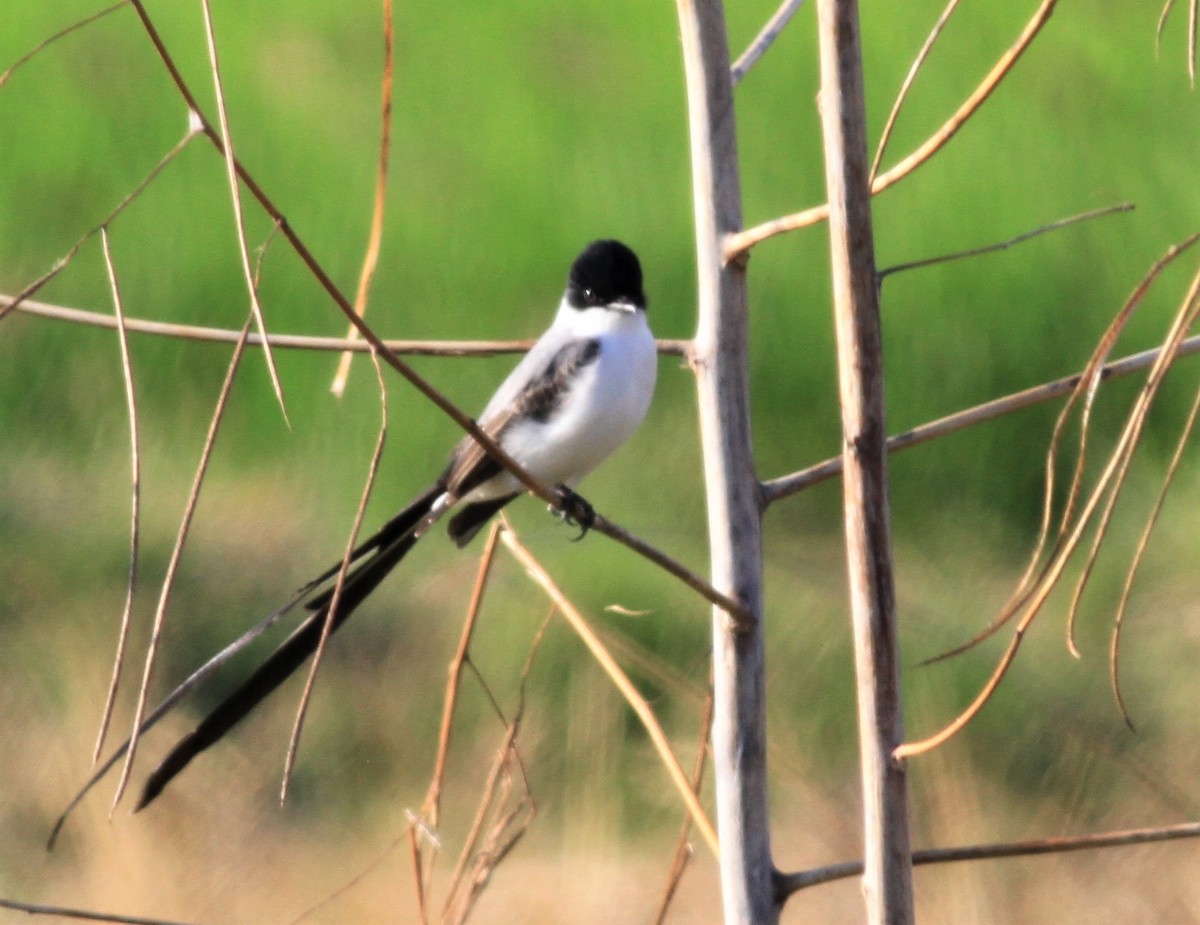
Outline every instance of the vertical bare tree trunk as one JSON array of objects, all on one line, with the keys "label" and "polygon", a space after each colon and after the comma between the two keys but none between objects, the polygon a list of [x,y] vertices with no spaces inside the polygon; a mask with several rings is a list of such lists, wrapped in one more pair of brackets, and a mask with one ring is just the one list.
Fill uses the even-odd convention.
[{"label": "vertical bare tree trunk", "polygon": [[907,793],[904,767],[891,756],[903,737],[890,535],[881,335],[871,213],[857,0],[818,0],[821,68],[820,104],[823,127],[838,354],[840,398],[843,420],[844,512],[855,650],[864,822],[864,892],[870,925],[911,923],[913,916]]},{"label": "vertical bare tree trunk", "polygon": [[741,229],[741,208],[729,55],[721,0],[678,0],[688,97],[699,280],[699,316],[693,359],[697,380],[706,484],[713,584],[745,605],[751,619],[741,626],[719,608],[713,612],[714,712],[712,735],[726,925],[777,922],[778,915],[773,893],[774,870],[770,850],[765,761],[765,695],[763,675],[761,521],[760,494],[753,460],[750,429],[745,268],[741,262],[725,266],[722,256],[723,235]]}]

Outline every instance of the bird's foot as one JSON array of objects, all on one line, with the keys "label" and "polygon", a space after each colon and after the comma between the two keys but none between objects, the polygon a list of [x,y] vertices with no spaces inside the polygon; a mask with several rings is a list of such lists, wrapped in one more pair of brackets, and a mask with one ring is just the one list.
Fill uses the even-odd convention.
[{"label": "bird's foot", "polygon": [[560,503],[557,508],[551,507],[549,511],[567,525],[580,527],[580,534],[573,538],[574,543],[581,540],[593,526],[595,519],[595,513],[591,503],[566,486],[561,484],[556,486],[560,496]]}]

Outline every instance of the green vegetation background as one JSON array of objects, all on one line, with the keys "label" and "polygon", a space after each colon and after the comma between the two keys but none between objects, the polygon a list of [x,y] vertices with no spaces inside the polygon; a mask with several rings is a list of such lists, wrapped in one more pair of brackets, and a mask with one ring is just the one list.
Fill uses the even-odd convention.
[{"label": "green vegetation background", "polygon": [[[209,909],[303,910],[403,827],[403,807],[419,804],[436,734],[442,681],[477,560],[433,541],[336,643],[318,691],[290,811],[271,805],[296,689],[192,770],[154,813],[105,826],[101,793],[57,857],[29,860],[49,822],[85,774],[123,594],[128,507],[128,427],[113,333],[14,315],[0,323],[0,691],[6,716],[0,888],[55,899],[107,896],[78,871],[91,853],[136,844],[108,862],[118,869],[171,843],[179,870],[219,870],[215,892],[187,876],[119,894],[138,908],[203,918]],[[620,236],[642,255],[656,333],[681,338],[693,331],[695,290],[685,111],[674,9],[668,3],[401,4],[396,12],[396,101],[386,233],[368,319],[385,337],[469,339],[536,335],[551,315],[571,256],[591,237]],[[1106,324],[1153,260],[1197,227],[1200,118],[1183,70],[1183,11],[1177,11],[1155,61],[1155,4],[1064,0],[1043,35],[986,107],[929,165],[878,198],[875,225],[881,267],[985,244],[1077,212],[1129,200],[1138,210],[1041,238],[1011,251],[890,277],[882,291],[892,432],[1078,369]],[[1024,836],[1195,815],[1200,802],[1178,784],[1199,745],[1180,705],[1194,702],[1194,538],[1186,512],[1198,493],[1194,467],[1185,468],[1135,602],[1125,665],[1141,734],[1128,735],[1107,698],[1105,652],[1113,592],[1195,384],[1187,363],[1162,399],[1081,629],[1085,661],[1064,658],[1057,606],[993,707],[943,756],[913,770],[922,842]],[[329,396],[334,355],[277,353],[292,427],[284,425],[257,353],[243,364],[171,607],[160,689],[340,553],[375,440],[379,405],[368,363],[357,361],[346,400]],[[352,293],[367,237],[379,130],[380,22],[375,4],[217,5],[216,25],[237,153],[345,292]],[[185,131],[186,113],[130,8],[44,51],[0,89],[0,291],[12,294],[43,272],[136,185]],[[856,854],[852,681],[841,567],[839,493],[832,483],[776,505],[767,516],[773,765],[781,865],[798,866]],[[891,471],[906,665],[963,640],[989,619],[1018,574],[1039,517],[1043,459],[1055,407],[1024,412],[896,457]],[[531,680],[527,754],[542,813],[527,851],[535,859],[641,853],[652,889],[664,870],[679,811],[636,726],[567,631],[554,623]],[[837,453],[839,439],[825,228],[817,227],[761,244],[751,262],[753,414],[760,473],[774,477]],[[247,312],[222,161],[198,138],[110,229],[128,315],[237,329]],[[688,753],[707,671],[706,610],[658,572],[599,537],[576,546],[534,503],[515,511],[517,527],[612,639],[633,647],[632,670]],[[140,650],[229,348],[135,335],[144,477],[144,526],[135,651]],[[807,7],[737,91],[747,225],[823,199],[813,11]],[[635,441],[584,486],[599,510],[703,571],[704,513],[690,374],[664,358],[653,415]],[[908,153],[948,116],[1018,33],[1034,4],[964,4],[920,75],[883,164]],[[366,526],[380,522],[438,469],[456,429],[394,376],[389,379],[389,442]],[[515,707],[516,674],[546,607],[516,569],[503,565],[476,646],[477,661],[508,711]],[[863,5],[870,117],[875,136],[940,5]],[[278,239],[264,260],[263,301],[273,331],[340,335],[346,322]],[[270,845],[282,840],[326,873],[289,898],[250,888],[220,846],[228,824]],[[910,729],[928,733],[968,702],[999,650],[992,646],[945,667],[908,671]],[[211,118],[215,116],[198,4],[151,3],[148,8]],[[95,5],[8,0],[0,29],[0,67]],[[481,765],[500,732],[476,688],[464,701],[454,798],[465,823]],[[469,411],[479,407],[513,360],[420,359],[413,364]],[[97,239],[38,298],[103,312],[112,310]],[[1178,268],[1146,302],[1117,353],[1154,346],[1187,283]],[[772,9],[763,1],[729,5],[731,46],[743,48]],[[1137,383],[1111,385],[1098,411],[1096,446],[1113,435]],[[988,886],[966,882],[921,900],[947,914],[957,901],[990,915]],[[339,864],[317,860],[317,845],[343,846]],[[249,206],[252,247],[270,226]],[[603,613],[613,602],[646,615]]]}]

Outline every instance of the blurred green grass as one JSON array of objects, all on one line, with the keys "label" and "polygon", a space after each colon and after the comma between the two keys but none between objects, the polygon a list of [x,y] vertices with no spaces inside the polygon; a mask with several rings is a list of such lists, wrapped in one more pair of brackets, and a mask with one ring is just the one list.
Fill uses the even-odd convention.
[{"label": "blurred green grass", "polygon": [[[249,844],[290,848],[314,889],[248,895],[245,909],[277,918],[328,892],[403,825],[402,807],[418,805],[433,752],[442,683],[476,561],[431,542],[331,650],[305,743],[291,812],[271,811],[294,687],[221,752],[198,762],[160,813],[103,827],[103,793],[49,861],[27,858],[85,769],[124,589],[128,467],[121,378],[113,334],[15,315],[0,323],[0,618],[7,731],[1,887],[101,898],[106,870],[139,870],[167,838],[179,846],[170,889],[131,877],[123,903],[152,896],[199,919],[232,905],[247,861],[221,857],[222,833],[239,824]],[[685,110],[673,12],[667,4],[406,5],[397,10],[397,90],[389,213],[369,319],[386,337],[531,337],[545,325],[577,247],[600,234],[625,238],[643,258],[656,333],[685,338],[695,322]],[[1157,8],[1092,0],[1064,5],[992,102],[930,164],[876,201],[881,266],[997,241],[1065,215],[1128,199],[1138,211],[1039,239],[1013,251],[888,278],[883,295],[892,431],[1080,368],[1094,341],[1151,261],[1196,226],[1197,103],[1183,72],[1181,25],[1170,28],[1158,63],[1150,47]],[[1186,514],[1197,484],[1185,475],[1141,583],[1125,664],[1142,734],[1127,737],[1105,692],[1105,617],[1120,580],[1121,554],[1110,555],[1084,622],[1086,660],[1067,664],[1052,613],[998,698],[961,742],[913,772],[920,837],[942,843],[1179,818],[1197,810],[1185,783],[1198,746],[1189,722],[1192,598],[1184,568],[1197,552]],[[333,355],[278,354],[292,425],[283,425],[259,355],[244,362],[179,581],[160,679],[175,678],[341,551],[375,438],[379,407],[368,365],[359,360],[344,402],[328,397]],[[215,10],[236,150],[344,291],[352,292],[371,216],[381,45],[376,7],[304,3]],[[14,292],[46,269],[123,197],[183,133],[186,114],[128,8],[44,52],[0,89],[0,291]],[[767,517],[772,763],[781,864],[815,863],[856,854],[852,680],[840,557],[838,489],[831,483],[778,505]],[[1017,575],[1040,510],[1041,467],[1054,410],[1039,408],[897,456],[891,468],[906,660],[911,663],[961,641],[993,613]],[[534,860],[627,854],[656,888],[679,811],[632,720],[563,627],[554,626],[534,671],[526,743],[543,815],[526,849]],[[763,476],[782,474],[837,452],[839,432],[823,227],[764,243],[750,262],[755,443]],[[197,140],[111,228],[128,314],[237,328],[247,312],[220,159]],[[707,668],[705,610],[647,565],[597,538],[574,547],[534,503],[514,511],[519,529],[591,614],[663,666],[630,668],[688,754]],[[145,631],[229,348],[134,336],[146,483],[139,642]],[[748,225],[822,199],[812,13],[805,9],[739,91],[739,129]],[[584,486],[604,513],[702,570],[705,528],[689,373],[665,359],[652,417],[637,438]],[[916,85],[884,165],[912,149],[959,103],[1030,15],[1013,3],[965,5]],[[380,521],[440,466],[455,427],[390,379],[390,440],[366,526]],[[513,708],[517,673],[547,605],[511,566],[499,572],[475,652],[505,707]],[[877,131],[939,5],[922,1],[900,13],[864,8],[870,120]],[[264,304],[274,330],[339,335],[346,323],[279,240],[264,259]],[[996,652],[906,674],[913,734],[933,729],[974,694]],[[1157,410],[1117,539],[1127,551],[1196,377],[1185,364]],[[450,833],[462,830],[479,770],[499,734],[485,697],[474,689],[464,702]],[[997,897],[986,866],[964,886],[927,886],[932,912],[1052,920],[1033,898]],[[148,7],[210,116],[214,112],[198,7],[156,3]],[[94,6],[9,0],[0,31],[0,67]],[[414,364],[468,411],[478,408],[513,360],[422,360]],[[96,241],[39,297],[104,312],[111,304]],[[1120,352],[1154,344],[1186,283],[1176,268],[1135,319]],[[740,49],[773,6],[759,1],[730,7],[730,42]],[[1119,384],[1100,402],[1097,441],[1113,433],[1137,384]],[[599,615],[614,601],[648,616]],[[252,245],[269,230],[251,209]],[[206,892],[187,859],[217,882]]]}]

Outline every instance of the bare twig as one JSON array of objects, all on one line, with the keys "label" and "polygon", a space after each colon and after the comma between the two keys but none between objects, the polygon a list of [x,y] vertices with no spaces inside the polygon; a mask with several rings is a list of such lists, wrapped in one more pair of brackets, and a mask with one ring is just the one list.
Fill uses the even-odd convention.
[{"label": "bare twig", "polygon": [[[899,452],[929,441],[986,421],[1069,394],[1077,387],[1082,378],[1081,372],[1032,387],[955,413],[896,435],[888,439],[888,452]],[[793,473],[766,481],[762,487],[764,503],[771,504],[842,473],[842,459],[835,456]],[[1152,366],[1162,351],[1158,348],[1153,348],[1113,361],[1102,368],[1100,374],[1102,380],[1126,376]],[[1178,351],[1179,358],[1200,353],[1200,334],[1183,341]]]},{"label": "bare twig", "polygon": [[1057,220],[1022,233],[1004,241],[934,257],[904,263],[885,268],[877,272],[880,280],[892,274],[972,257],[1003,251],[1040,235],[1093,219],[1119,213],[1134,211],[1134,204],[1126,202],[1100,208]]},{"label": "bare twig", "polygon": [[[383,0],[384,69],[381,90],[381,134],[371,226],[367,249],[362,266],[353,309],[361,319],[365,314],[371,283],[377,266],[382,236],[386,199],[390,153],[394,58],[394,29],[392,11],[392,0]],[[344,393],[353,354],[349,350],[342,353],[331,388],[332,394],[340,396]],[[357,339],[357,330],[351,325],[347,335],[348,339]]]},{"label": "bare twig", "polygon": [[38,54],[52,44],[76,31],[93,23],[107,16],[124,6],[128,5],[129,0],[119,0],[119,2],[81,19],[62,29],[40,42],[19,58],[0,75],[0,87],[1,89],[14,73]]},{"label": "bare twig", "polygon": [[730,70],[732,84],[736,87],[751,69],[766,52],[782,32],[803,3],[803,0],[783,0],[776,12],[771,16],[752,42],[733,64]]},{"label": "bare twig", "polygon": [[265,320],[246,239],[245,220],[225,97],[211,12],[211,0],[201,0],[210,68],[213,81],[220,129],[221,146],[225,161],[229,188],[232,204],[241,266],[250,300],[252,314],[259,333],[264,339],[264,357],[279,406],[286,424],[288,418],[283,389],[269,344]]},{"label": "bare twig", "polygon": [[32,915],[41,915],[101,922],[118,923],[122,925],[191,925],[173,920],[109,913],[36,903],[27,903],[9,899],[0,898],[0,907]]},{"label": "bare twig", "polygon": [[1155,36],[1155,48],[1156,58],[1159,53],[1162,34],[1167,20],[1175,4],[1175,0],[1166,0],[1161,11],[1156,27]]},{"label": "bare twig", "polygon": [[[1200,837],[1200,823],[1183,823],[1174,825],[1013,842],[913,851],[913,863],[917,865],[1040,855],[1102,848],[1138,845],[1171,840]],[[810,870],[780,875],[778,879],[779,890],[785,896],[806,888],[837,880],[860,875],[863,869],[862,861],[851,861]]]},{"label": "bare twig", "polygon": [[959,0],[949,0],[948,4],[934,25],[913,62],[902,84],[881,134],[869,175],[869,182],[873,184],[899,114],[916,77],[949,18],[958,6]]},{"label": "bare twig", "polygon": [[641,721],[676,788],[713,853],[719,857],[717,835],[671,748],[670,744],[653,711],[620,666],[613,658],[582,615],[528,550],[522,545],[514,532],[509,528],[502,531],[501,540],[529,574],[544,590],[624,697]]},{"label": "bare twig", "polygon": [[366,877],[374,871],[408,838],[407,830],[393,839],[375,858],[356,874],[336,889],[311,906],[291,921],[286,925],[298,925],[305,920],[358,885]]},{"label": "bare twig", "polygon": [[[50,269],[14,296],[4,297],[0,312],[0,320],[4,319],[67,267],[85,243],[111,225],[115,220],[149,185],[186,146],[195,136],[194,126],[189,125],[188,132],[108,214],[95,226],[83,234],[62,257],[57,260]],[[107,326],[116,326],[110,316],[103,316],[109,319]]]},{"label": "bare twig", "polygon": [[[946,144],[979,109],[1027,49],[1050,17],[1058,0],[1042,0],[1041,4],[1013,46],[1004,53],[978,87],[949,119],[932,135],[913,152],[871,183],[871,193],[877,194],[904,178],[926,162]],[[773,236],[813,225],[828,219],[830,206],[826,203],[737,232],[726,235],[723,246],[724,258],[727,262],[735,259],[759,243]]]},{"label": "bare twig", "polygon": [[131,517],[129,565],[125,600],[121,616],[112,673],[92,757],[93,766],[98,762],[110,723],[122,672],[130,627],[138,567],[141,483],[140,450],[136,393],[126,331],[124,325],[124,312],[118,279],[112,257],[107,229],[101,229],[102,248],[112,295],[125,390],[131,442]]},{"label": "bare twig", "polygon": [[377,354],[372,350],[371,357],[376,374],[380,400],[380,425],[367,476],[346,545],[342,561],[338,570],[319,639],[313,655],[296,713],[292,732],[286,754],[280,789],[280,803],[286,800],[304,721],[318,672],[339,606],[346,576],[352,559],[369,499],[373,490],[386,441],[388,428],[387,388]]}]

